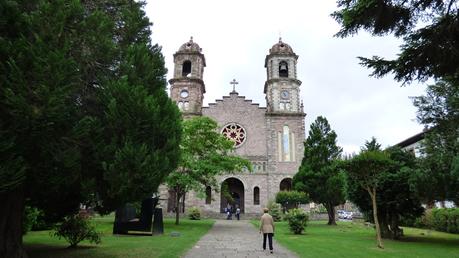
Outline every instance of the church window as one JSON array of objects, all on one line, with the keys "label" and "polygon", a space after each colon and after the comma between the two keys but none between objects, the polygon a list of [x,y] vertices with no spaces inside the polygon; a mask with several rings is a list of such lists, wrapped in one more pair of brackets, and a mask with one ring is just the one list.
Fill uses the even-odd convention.
[{"label": "church window", "polygon": [[221,132],[226,138],[233,142],[235,147],[239,147],[240,146],[245,142],[246,138],[246,134],[245,130],[241,125],[234,123],[230,123],[223,128]]},{"label": "church window", "polygon": [[179,110],[183,110],[184,106],[184,102],[180,101],[177,103],[178,105]]},{"label": "church window", "polygon": [[184,62],[182,68],[182,75],[183,77],[187,77],[190,73],[191,75],[191,61],[188,60]]},{"label": "church window", "polygon": [[205,203],[207,204],[211,204],[211,188],[212,187],[208,186],[206,188],[206,198]]},{"label": "church window", "polygon": [[260,203],[260,191],[259,187],[255,187],[254,189],[253,196],[254,200],[253,198],[254,205],[259,205]]},{"label": "church window", "polygon": [[184,103],[184,110],[188,110],[189,108],[189,102],[187,101],[185,102]]},{"label": "church window", "polygon": [[282,147],[283,157],[283,161],[291,161],[290,152],[290,134],[288,125],[283,127],[282,140]]},{"label": "church window", "polygon": [[288,77],[288,66],[287,62],[283,61],[282,60],[279,64],[279,77]]}]

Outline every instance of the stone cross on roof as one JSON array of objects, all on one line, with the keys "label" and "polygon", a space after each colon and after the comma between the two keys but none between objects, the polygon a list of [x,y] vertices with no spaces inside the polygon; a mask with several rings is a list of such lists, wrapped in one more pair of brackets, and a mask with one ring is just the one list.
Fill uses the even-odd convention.
[{"label": "stone cross on roof", "polygon": [[235,86],[239,83],[234,79],[229,83],[233,85],[233,89],[232,93],[233,93],[237,92],[235,90]]}]

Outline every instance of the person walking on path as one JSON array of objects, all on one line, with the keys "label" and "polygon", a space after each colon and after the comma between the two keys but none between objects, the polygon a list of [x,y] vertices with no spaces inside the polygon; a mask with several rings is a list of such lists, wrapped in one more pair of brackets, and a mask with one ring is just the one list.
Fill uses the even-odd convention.
[{"label": "person walking on path", "polygon": [[274,236],[274,221],[272,217],[268,212],[268,208],[264,208],[264,213],[261,217],[260,224],[260,233],[263,233],[263,250],[266,250],[266,240],[268,237],[270,253],[273,253],[272,237]]},{"label": "person walking on path", "polygon": [[237,218],[237,220],[240,220],[240,215],[241,211],[239,207],[236,208],[236,213],[235,214],[237,215],[235,215]]}]

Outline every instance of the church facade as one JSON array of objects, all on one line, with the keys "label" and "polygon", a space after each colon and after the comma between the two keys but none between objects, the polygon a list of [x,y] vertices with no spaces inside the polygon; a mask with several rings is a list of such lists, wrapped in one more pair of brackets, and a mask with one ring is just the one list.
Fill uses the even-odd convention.
[{"label": "church facade", "polygon": [[[173,78],[169,80],[170,86],[170,96],[177,104],[185,119],[195,116],[207,116],[218,122],[220,133],[235,143],[235,154],[250,160],[253,166],[253,172],[244,171],[240,173],[217,177],[220,187],[224,183],[228,184],[228,189],[235,203],[232,205],[239,207],[242,213],[255,214],[261,213],[269,200],[273,200],[278,191],[291,189],[293,175],[298,171],[304,152],[303,146],[305,131],[303,104],[300,98],[300,88],[301,82],[297,77],[297,56],[289,45],[280,40],[272,46],[265,60],[265,65],[267,76],[264,86],[260,86],[260,90],[265,94],[266,107],[262,107],[243,96],[241,96],[234,90],[208,106],[203,106],[203,100],[206,88],[203,78],[204,70],[206,66],[205,57],[199,45],[191,40],[182,45],[174,55],[174,69]],[[207,186],[205,198],[200,198],[193,192],[187,194],[184,209],[194,206],[199,207],[205,214],[222,213],[229,203],[219,189],[212,189]],[[163,187],[161,193],[162,198],[169,196],[163,200],[163,207],[172,212],[174,204],[173,193]],[[233,80],[233,85],[237,82]]]}]

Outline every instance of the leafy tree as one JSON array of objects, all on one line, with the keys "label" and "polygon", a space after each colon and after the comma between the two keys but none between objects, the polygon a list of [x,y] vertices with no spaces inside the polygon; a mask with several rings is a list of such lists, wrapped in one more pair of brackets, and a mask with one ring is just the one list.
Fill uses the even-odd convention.
[{"label": "leafy tree", "polygon": [[346,37],[357,33],[361,29],[365,30],[376,36],[383,36],[389,34],[403,38],[404,43],[401,48],[397,58],[393,60],[387,60],[377,56],[370,58],[359,57],[361,64],[373,70],[372,76],[381,77],[389,73],[395,73],[395,80],[410,84],[413,80],[424,81],[430,78],[438,79],[448,77],[459,78],[459,54],[457,50],[459,46],[459,6],[456,0],[441,1],[425,0],[402,1],[398,0],[337,0],[339,9],[331,15],[341,24],[341,29],[336,35],[340,37]]},{"label": "leafy tree", "polygon": [[368,193],[371,199],[371,205],[374,223],[376,228],[377,244],[378,248],[384,248],[381,236],[381,229],[378,216],[378,201],[377,203],[378,188],[384,175],[392,166],[392,162],[387,153],[379,150],[373,150],[369,151],[364,151],[350,159],[345,161],[340,166],[345,169],[349,178],[354,182]]},{"label": "leafy tree", "polygon": [[[412,188],[412,177],[418,169],[416,158],[410,153],[396,147],[393,147],[386,150],[389,157],[393,164],[389,169],[380,174],[376,191],[378,217],[381,231],[382,238],[388,238],[397,239],[402,235],[402,231],[399,227],[401,218],[409,219],[413,220],[422,215],[424,210],[417,194]],[[356,204],[362,212],[368,215],[373,222],[372,215],[372,201],[367,191],[361,187],[359,183],[354,177],[348,176],[347,185],[347,191],[349,200]],[[365,149],[362,151],[369,151]]]},{"label": "leafy tree", "polygon": [[309,135],[304,144],[304,157],[298,172],[293,179],[293,184],[296,190],[305,192],[309,195],[312,201],[323,204],[327,211],[329,219],[327,225],[336,225],[335,216],[335,206],[345,202],[345,195],[344,188],[345,178],[336,165],[336,161],[340,156],[343,148],[336,146],[336,133],[332,130],[326,118],[320,116],[310,125]]},{"label": "leafy tree", "polygon": [[424,201],[432,206],[435,201],[439,201],[452,200],[458,203],[457,194],[459,191],[459,176],[453,172],[453,160],[459,156],[459,84],[449,79],[445,79],[427,87],[426,95],[413,98],[414,105],[418,108],[417,115],[418,121],[428,127],[421,151],[423,155],[421,156],[422,168],[416,175],[418,193],[424,197]]},{"label": "leafy tree", "polygon": [[142,10],[144,3],[127,0],[110,1],[106,0],[89,1],[61,0],[54,1],[35,0],[31,1],[0,1],[0,86],[0,155],[2,159],[0,166],[0,200],[5,208],[0,210],[0,230],[5,237],[0,238],[0,257],[25,257],[21,237],[21,222],[25,202],[44,211],[47,219],[56,221],[76,212],[80,203],[92,201],[103,211],[108,212],[124,202],[133,200],[150,195],[167,173],[176,167],[179,150],[178,144],[181,132],[179,111],[167,97],[164,62],[159,46],[150,44],[150,23]]},{"label": "leafy tree", "polygon": [[225,173],[231,173],[241,171],[246,168],[251,170],[251,165],[249,161],[240,157],[236,156],[231,153],[235,144],[228,140],[222,135],[217,132],[218,125],[215,121],[207,117],[195,117],[183,122],[183,132],[182,140],[180,144],[181,155],[178,169],[171,173],[167,178],[167,184],[171,190],[172,188],[176,195],[175,209],[176,215],[176,224],[179,224],[179,205],[182,198],[188,191],[193,190],[204,193],[206,186],[212,186],[215,190],[217,185],[216,176]]}]

